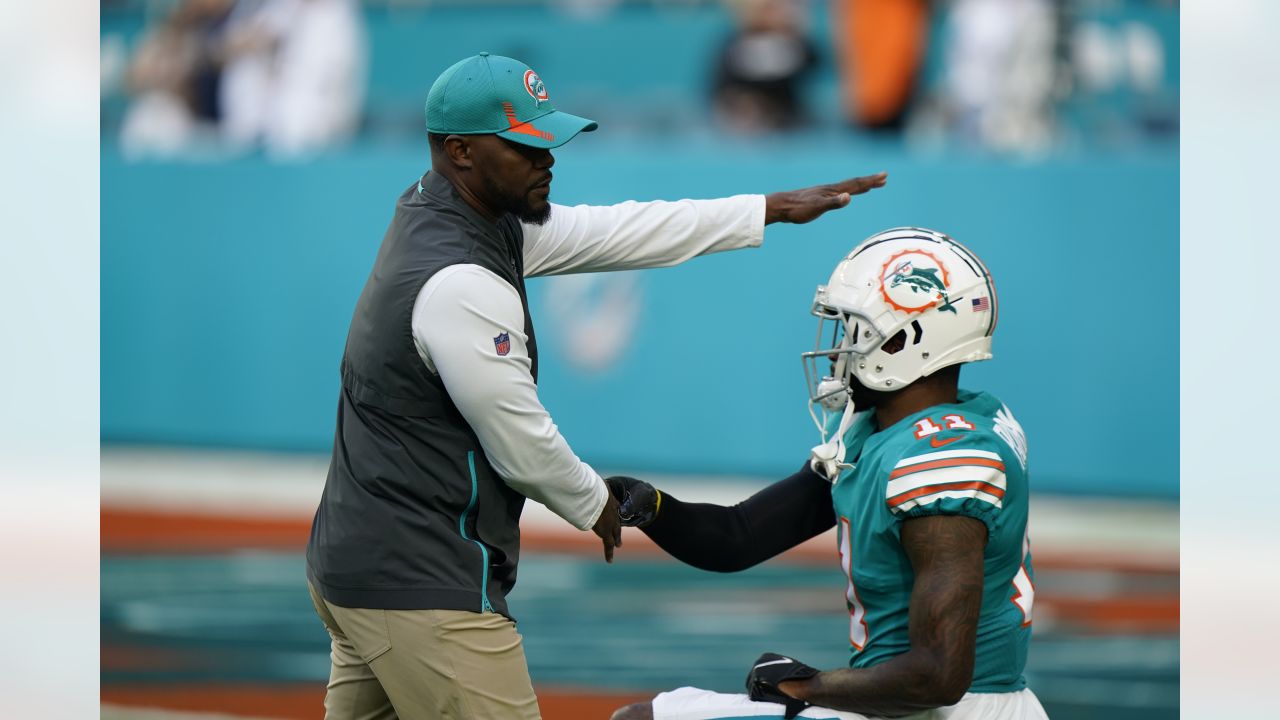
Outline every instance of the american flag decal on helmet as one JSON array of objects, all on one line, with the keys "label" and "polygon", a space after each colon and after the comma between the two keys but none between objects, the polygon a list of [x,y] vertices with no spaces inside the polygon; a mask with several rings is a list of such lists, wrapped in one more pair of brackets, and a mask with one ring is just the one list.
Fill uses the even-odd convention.
[{"label": "american flag decal on helmet", "polygon": [[985,296],[972,299],[972,310],[975,312],[990,311],[990,298]]},{"label": "american flag decal on helmet", "polygon": [[496,351],[499,356],[507,356],[510,350],[510,341],[509,334],[504,332],[499,334],[493,339]]}]

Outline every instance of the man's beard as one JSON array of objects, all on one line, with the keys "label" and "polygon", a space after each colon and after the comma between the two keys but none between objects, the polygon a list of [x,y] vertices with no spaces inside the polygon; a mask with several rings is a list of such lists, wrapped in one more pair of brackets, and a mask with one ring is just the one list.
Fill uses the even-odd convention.
[{"label": "man's beard", "polygon": [[530,199],[531,193],[527,192],[520,194],[501,188],[488,177],[483,177],[482,182],[494,208],[504,213],[510,213],[522,222],[537,225],[542,225],[548,220],[551,212],[551,206],[548,201],[540,208],[535,208]]}]

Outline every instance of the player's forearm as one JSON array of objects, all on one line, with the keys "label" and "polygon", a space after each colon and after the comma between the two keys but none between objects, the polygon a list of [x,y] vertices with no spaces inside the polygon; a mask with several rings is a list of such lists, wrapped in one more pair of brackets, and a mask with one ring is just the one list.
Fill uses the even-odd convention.
[{"label": "player's forearm", "polygon": [[791,687],[780,685],[782,691],[824,707],[875,715],[899,715],[957,703],[972,683],[975,663],[976,635],[983,589],[983,560],[987,534],[986,526],[978,519],[956,516],[936,516],[908,519],[903,525],[899,536],[916,573],[911,596],[909,621],[911,650],[871,668],[838,670],[824,673]]},{"label": "player's forearm", "polygon": [[807,464],[794,474],[770,485],[735,506],[727,507],[709,504],[684,503],[664,493],[661,507],[654,522],[644,529],[651,539],[675,558],[700,569],[719,572],[735,572],[754,566],[833,527],[835,521],[830,502],[830,484],[815,474]]},{"label": "player's forearm", "polygon": [[754,545],[749,529],[737,508],[697,503],[683,503],[667,493],[663,493],[661,512],[656,520],[643,530],[657,545],[677,560],[700,569],[715,572],[734,572],[746,569],[760,562],[759,548]]},{"label": "player's forearm", "polygon": [[870,715],[895,717],[954,704],[959,701],[968,687],[969,681],[948,673],[944,660],[924,651],[914,650],[873,667],[856,669],[848,668],[826,671],[808,680],[783,682],[779,687],[786,693],[821,707]]}]

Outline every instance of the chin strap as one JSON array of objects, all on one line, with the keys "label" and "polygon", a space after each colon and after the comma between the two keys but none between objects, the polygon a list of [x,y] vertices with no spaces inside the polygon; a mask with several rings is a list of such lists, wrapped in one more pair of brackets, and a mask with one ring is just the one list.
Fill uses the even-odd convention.
[{"label": "chin strap", "polygon": [[847,432],[864,412],[858,412],[851,398],[845,408],[836,432],[823,443],[811,449],[810,467],[834,484],[842,469],[853,468],[852,464],[843,461],[846,453],[844,438]]}]

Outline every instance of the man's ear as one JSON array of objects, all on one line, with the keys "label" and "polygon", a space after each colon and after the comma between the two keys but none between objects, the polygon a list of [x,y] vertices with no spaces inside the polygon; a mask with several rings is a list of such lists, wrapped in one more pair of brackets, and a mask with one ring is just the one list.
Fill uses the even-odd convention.
[{"label": "man's ear", "polygon": [[445,154],[451,164],[457,169],[471,169],[473,165],[472,150],[470,139],[462,135],[451,134],[445,138],[443,145]]}]

